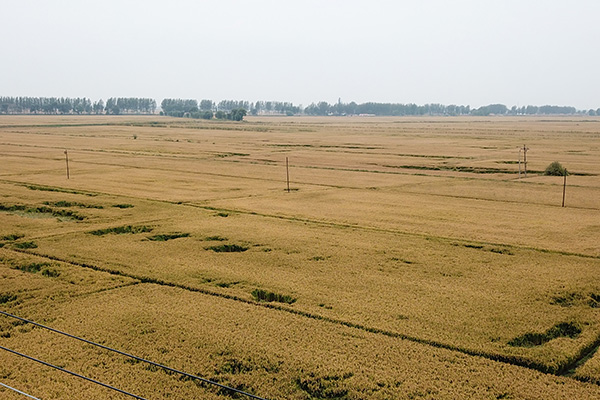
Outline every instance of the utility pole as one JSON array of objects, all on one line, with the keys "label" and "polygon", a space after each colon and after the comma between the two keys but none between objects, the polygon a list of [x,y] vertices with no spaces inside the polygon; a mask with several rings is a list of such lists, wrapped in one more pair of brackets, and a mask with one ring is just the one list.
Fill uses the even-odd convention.
[{"label": "utility pole", "polygon": [[286,157],[286,165],[287,183],[287,190],[288,194],[290,192],[289,177],[289,166],[288,157]]},{"label": "utility pole", "polygon": [[524,173],[525,179],[527,176],[527,151],[530,149],[523,145],[523,152],[524,156],[523,157]]},{"label": "utility pole", "polygon": [[519,170],[519,180],[521,177],[521,152],[522,150],[519,146],[519,156],[518,160]]},{"label": "utility pole", "polygon": [[68,154],[67,150],[64,150],[64,152],[66,160],[66,167],[67,179],[70,179],[69,166]]},{"label": "utility pole", "polygon": [[562,206],[563,207],[565,207],[565,203],[566,185],[567,175],[567,171],[565,168],[564,175],[563,191]]}]

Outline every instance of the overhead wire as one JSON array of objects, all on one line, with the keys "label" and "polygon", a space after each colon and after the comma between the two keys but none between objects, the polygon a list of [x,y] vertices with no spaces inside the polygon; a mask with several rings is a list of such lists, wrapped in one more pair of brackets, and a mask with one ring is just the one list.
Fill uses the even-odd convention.
[{"label": "overhead wire", "polygon": [[65,369],[60,367],[16,351],[2,346],[0,346],[0,349],[7,351],[11,353],[25,358],[30,360],[72,375],[88,381],[93,383],[118,392],[125,395],[135,398],[139,400],[148,400],[144,398],[112,386],[104,383],[71,371]]},{"label": "overhead wire", "polygon": [[243,391],[239,389],[224,385],[217,382],[178,370],[152,361],[100,344],[47,326],[41,324],[0,310],[0,314],[28,323],[33,325],[83,342],[133,359],[146,363],[165,370],[185,376],[192,379],[200,381],[206,384],[215,386],[228,391],[234,393],[258,400],[268,400],[268,399]]},{"label": "overhead wire", "polygon": [[0,386],[1,386],[8,389],[18,393],[24,395],[29,398],[36,400],[40,400],[40,399],[22,391],[0,382]]}]

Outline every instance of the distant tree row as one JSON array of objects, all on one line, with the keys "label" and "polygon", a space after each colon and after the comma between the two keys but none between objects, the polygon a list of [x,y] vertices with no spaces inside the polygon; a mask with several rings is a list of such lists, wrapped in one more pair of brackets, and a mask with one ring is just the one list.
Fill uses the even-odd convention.
[{"label": "distant tree row", "polygon": [[[161,103],[161,115],[166,115],[176,117],[183,117],[208,120],[212,118],[237,121],[242,121],[248,110],[244,106],[248,106],[248,102],[240,101],[223,101],[219,103],[217,112],[213,112],[214,103],[210,100],[202,100],[199,107],[197,100],[189,99],[164,99]],[[235,105],[237,108],[228,108]]]},{"label": "distant tree row", "polygon": [[345,103],[339,102],[333,105],[326,102],[313,103],[304,109],[304,113],[310,115],[362,115],[360,114],[383,116],[403,116],[426,115],[467,115],[471,113],[470,106],[465,106],[434,104],[419,105],[413,104],[385,103],[379,103],[371,102],[360,104],[353,102]]},{"label": "distant tree row", "polygon": [[[472,111],[472,115],[481,115],[485,116],[490,115],[535,115],[540,114],[544,115],[561,114],[577,114],[578,112],[576,108],[568,106],[553,106],[549,105],[541,106],[534,106],[530,105],[521,107],[514,106],[510,109],[506,106],[502,104],[493,104],[478,108]],[[585,113],[584,111],[579,113]]]},{"label": "distant tree row", "polygon": [[163,99],[161,103],[161,109],[162,107],[161,115],[166,115],[176,117],[182,117],[187,116],[189,117],[191,113],[197,113],[199,109],[197,100],[187,99]]},{"label": "distant tree row", "polygon": [[299,106],[294,106],[293,103],[288,102],[266,101],[260,101],[252,102],[241,100],[223,100],[218,103],[208,99],[202,99],[199,106],[200,111],[211,111],[216,112],[220,111],[227,112],[231,112],[237,109],[245,109],[253,115],[264,114],[274,114],[289,115],[300,114],[303,109]]},{"label": "distant tree row", "polygon": [[[105,110],[106,113],[115,115],[122,114],[154,114],[156,110],[157,105],[155,100],[150,98],[109,98],[106,103]],[[101,105],[99,104],[99,110]]]},{"label": "distant tree row", "polygon": [[[236,120],[240,114],[240,110],[253,115],[294,115],[301,114],[322,116],[331,115],[365,115],[388,116],[415,116],[436,115],[449,116],[472,115],[480,116],[497,115],[536,115],[575,114],[600,115],[600,109],[581,110],[568,106],[514,106],[510,108],[502,104],[492,104],[473,109],[469,106],[459,105],[425,104],[426,105],[369,102],[360,104],[354,102],[330,104],[324,101],[313,103],[304,108],[289,102],[267,101],[250,102],[242,100],[223,100],[217,103],[208,99],[198,100],[188,99],[164,99],[161,103],[161,114],[171,116],[210,119],[214,118]],[[156,100],[149,98],[110,98],[104,103],[102,99],[94,102],[87,98],[25,97],[0,97],[0,114],[155,114],[157,107]]]},{"label": "distant tree row", "polygon": [[89,98],[66,98],[44,97],[0,97],[0,114],[105,114],[153,114],[156,110],[156,103],[154,99],[146,98],[108,98],[106,107],[102,99],[93,103]]}]

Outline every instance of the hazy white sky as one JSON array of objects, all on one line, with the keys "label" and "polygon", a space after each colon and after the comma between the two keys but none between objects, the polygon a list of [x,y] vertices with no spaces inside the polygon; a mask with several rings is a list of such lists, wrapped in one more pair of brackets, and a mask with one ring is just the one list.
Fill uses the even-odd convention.
[{"label": "hazy white sky", "polygon": [[43,96],[104,98],[113,97],[153,97],[159,102],[166,97],[223,100],[280,100],[306,105],[317,101],[375,102],[466,104],[475,107],[492,103],[511,105],[571,105],[581,109],[600,108],[600,0],[408,0],[319,0],[220,0],[216,1],[156,0],[0,0],[0,96]]}]

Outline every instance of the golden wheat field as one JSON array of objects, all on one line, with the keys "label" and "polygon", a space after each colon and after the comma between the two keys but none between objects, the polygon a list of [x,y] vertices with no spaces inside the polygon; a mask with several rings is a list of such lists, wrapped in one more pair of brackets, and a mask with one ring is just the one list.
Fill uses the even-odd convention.
[{"label": "golden wheat field", "polygon": [[[0,117],[0,311],[10,314],[267,399],[600,399],[600,137],[600,118],[580,117],[475,118],[249,117],[242,123],[149,117],[5,116]],[[0,382],[41,399],[125,399],[131,397],[13,353],[21,353],[147,399],[222,399],[247,397],[42,328],[6,315],[0,315]],[[569,169],[563,208],[563,178],[542,173],[553,160]],[[527,145],[527,175],[519,173],[522,146]],[[0,386],[1,398],[19,399],[23,396]]]}]

